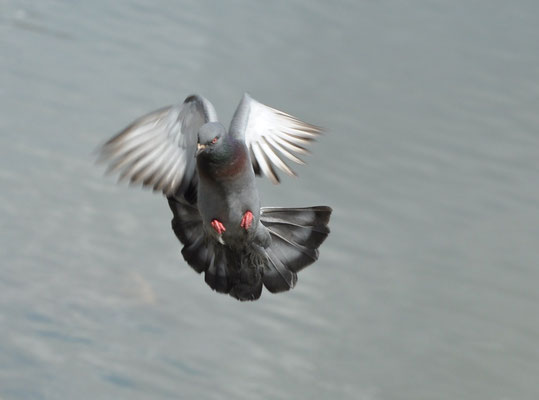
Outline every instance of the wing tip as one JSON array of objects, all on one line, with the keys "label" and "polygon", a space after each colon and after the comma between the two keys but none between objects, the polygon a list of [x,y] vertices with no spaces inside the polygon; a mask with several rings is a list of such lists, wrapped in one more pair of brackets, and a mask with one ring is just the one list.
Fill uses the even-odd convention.
[{"label": "wing tip", "polygon": [[190,95],[189,95],[185,98],[184,103],[187,103],[200,100],[201,98],[201,96],[197,94],[192,94]]}]

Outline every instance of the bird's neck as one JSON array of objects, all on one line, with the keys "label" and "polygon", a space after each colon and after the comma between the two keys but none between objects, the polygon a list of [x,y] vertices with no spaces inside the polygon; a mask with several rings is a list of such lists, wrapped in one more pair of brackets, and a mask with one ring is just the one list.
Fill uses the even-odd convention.
[{"label": "bird's neck", "polygon": [[207,154],[198,160],[198,165],[199,173],[202,178],[206,178],[212,180],[221,180],[232,179],[245,170],[245,165],[247,161],[247,152],[244,144],[228,136],[217,150]]}]

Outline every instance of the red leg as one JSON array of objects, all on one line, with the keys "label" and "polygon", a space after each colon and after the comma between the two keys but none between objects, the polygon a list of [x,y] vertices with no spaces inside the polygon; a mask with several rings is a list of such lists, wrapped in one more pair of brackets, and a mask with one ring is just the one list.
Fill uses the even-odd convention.
[{"label": "red leg", "polygon": [[253,219],[253,215],[251,211],[250,212],[249,210],[244,213],[240,226],[246,230],[247,230],[251,227]]},{"label": "red leg", "polygon": [[211,221],[211,225],[216,232],[220,235],[226,231],[225,227],[224,226],[219,220],[215,219]]}]

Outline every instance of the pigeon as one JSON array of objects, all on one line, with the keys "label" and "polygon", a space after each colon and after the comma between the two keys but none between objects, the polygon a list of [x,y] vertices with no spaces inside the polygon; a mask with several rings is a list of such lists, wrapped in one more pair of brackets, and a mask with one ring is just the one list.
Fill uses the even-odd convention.
[{"label": "pigeon", "polygon": [[204,273],[205,282],[215,291],[227,294],[241,301],[259,299],[264,286],[271,294],[286,291],[296,286],[298,272],[318,259],[319,247],[329,234],[328,225],[332,209],[327,206],[293,208],[277,207],[261,207],[255,176],[266,176],[274,183],[279,183],[278,170],[292,176],[297,175],[284,160],[305,164],[299,156],[309,153],[305,147],[321,133],[321,129],[255,100],[248,94],[244,94],[234,114],[228,131],[218,120],[214,106],[200,95],[189,95],[181,105],[163,107],[140,118],[99,147],[99,160],[108,164],[107,173],[118,173],[120,181],[127,180],[132,184],[150,188],[165,195],[173,215],[172,228],[177,238],[183,245],[181,252],[186,262],[198,273]]}]

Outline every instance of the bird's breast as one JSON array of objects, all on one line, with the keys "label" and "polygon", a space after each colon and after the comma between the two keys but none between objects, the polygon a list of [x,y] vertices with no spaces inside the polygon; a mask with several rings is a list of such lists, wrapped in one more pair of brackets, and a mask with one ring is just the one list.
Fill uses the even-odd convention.
[{"label": "bird's breast", "polygon": [[247,155],[247,149],[243,146],[238,145],[233,148],[228,155],[212,158],[199,160],[198,165],[199,175],[204,179],[215,181],[226,181],[231,180],[246,172],[251,167],[248,165],[249,159]]}]

